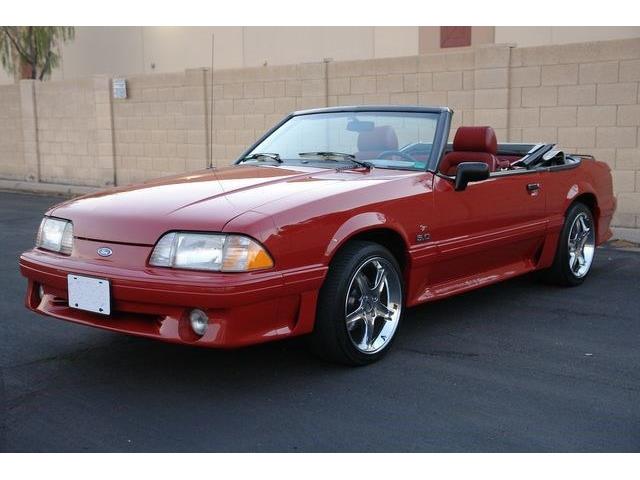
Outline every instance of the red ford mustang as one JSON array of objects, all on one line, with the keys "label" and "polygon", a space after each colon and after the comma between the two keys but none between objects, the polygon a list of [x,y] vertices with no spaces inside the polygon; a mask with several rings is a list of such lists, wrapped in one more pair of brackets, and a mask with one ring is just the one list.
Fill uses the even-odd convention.
[{"label": "red ford mustang", "polygon": [[314,350],[326,358],[349,364],[367,364],[388,352],[406,308],[541,269],[550,280],[569,286],[581,284],[589,272],[597,246],[611,237],[609,224],[616,205],[609,166],[588,156],[566,154],[549,144],[499,144],[491,127],[459,127],[452,144],[447,143],[453,111],[447,108],[391,107],[342,107],[299,112],[289,115],[227,168],[207,170],[84,196],[55,206],[44,215],[34,248],[20,256],[20,270],[28,280],[26,307],[39,313],[95,327],[173,342],[212,347],[233,347],[306,334]]}]

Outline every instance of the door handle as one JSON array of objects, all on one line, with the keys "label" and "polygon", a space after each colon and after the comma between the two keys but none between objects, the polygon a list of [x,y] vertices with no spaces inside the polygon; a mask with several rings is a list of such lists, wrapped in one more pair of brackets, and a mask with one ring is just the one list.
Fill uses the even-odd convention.
[{"label": "door handle", "polygon": [[526,185],[527,192],[531,195],[536,195],[539,193],[540,189],[540,184],[538,183],[530,183]]}]

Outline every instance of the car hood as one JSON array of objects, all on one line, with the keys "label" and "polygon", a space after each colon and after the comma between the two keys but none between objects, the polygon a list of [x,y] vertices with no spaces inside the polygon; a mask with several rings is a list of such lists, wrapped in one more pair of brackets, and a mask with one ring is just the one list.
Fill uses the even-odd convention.
[{"label": "car hood", "polygon": [[156,180],[137,185],[110,189],[71,200],[51,209],[47,215],[73,220],[75,236],[80,238],[145,245],[153,245],[163,233],[171,230],[222,231],[226,223],[238,215],[263,205],[293,195],[303,195],[311,189],[332,187],[329,193],[351,189],[366,177],[378,183],[389,170],[341,170],[323,169],[307,167],[277,167],[244,165],[204,171]]}]

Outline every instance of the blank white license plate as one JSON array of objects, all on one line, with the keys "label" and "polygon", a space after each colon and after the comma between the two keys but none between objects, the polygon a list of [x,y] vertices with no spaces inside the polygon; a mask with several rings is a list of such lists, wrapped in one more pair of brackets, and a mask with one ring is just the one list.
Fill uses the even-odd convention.
[{"label": "blank white license plate", "polygon": [[70,307],[106,315],[110,315],[110,285],[108,280],[104,279],[88,277],[72,274],[68,274],[68,304]]}]

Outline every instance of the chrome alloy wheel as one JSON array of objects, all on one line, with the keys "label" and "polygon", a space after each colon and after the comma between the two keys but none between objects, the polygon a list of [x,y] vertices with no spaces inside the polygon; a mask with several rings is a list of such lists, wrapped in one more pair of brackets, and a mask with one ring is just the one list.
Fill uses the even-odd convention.
[{"label": "chrome alloy wheel", "polygon": [[397,328],[401,314],[402,306],[402,290],[401,281],[396,271],[388,261],[381,257],[374,257],[366,260],[356,271],[350,281],[345,302],[345,319],[347,331],[350,339],[354,346],[361,352],[367,354],[373,354],[384,348],[391,340]]},{"label": "chrome alloy wheel", "polygon": [[588,272],[592,263],[595,251],[595,230],[591,220],[586,213],[581,212],[575,218],[571,226],[568,237],[569,265],[570,270],[576,278],[583,278]]}]

